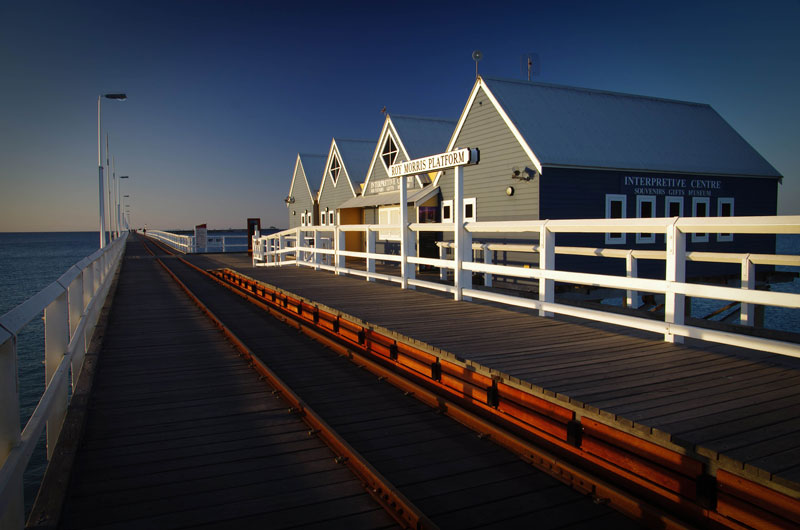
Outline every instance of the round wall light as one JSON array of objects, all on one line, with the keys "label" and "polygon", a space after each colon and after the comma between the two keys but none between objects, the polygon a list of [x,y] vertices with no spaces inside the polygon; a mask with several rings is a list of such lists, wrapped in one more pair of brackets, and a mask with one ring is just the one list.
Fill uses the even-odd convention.
[{"label": "round wall light", "polygon": [[510,186],[508,186],[505,191],[507,196],[513,196],[515,192],[515,191],[514,187]]}]

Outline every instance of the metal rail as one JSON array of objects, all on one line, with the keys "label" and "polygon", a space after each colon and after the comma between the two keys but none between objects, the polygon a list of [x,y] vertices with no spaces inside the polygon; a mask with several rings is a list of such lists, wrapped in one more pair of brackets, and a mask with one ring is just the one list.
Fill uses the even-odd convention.
[{"label": "metal rail", "polygon": [[[23,475],[36,445],[45,429],[47,433],[47,459],[52,456],[65,417],[70,394],[69,387],[76,384],[96,325],[124,250],[128,232],[111,244],[78,262],[57,280],[25,302],[0,318],[0,465],[0,528],[23,528],[24,522]],[[17,335],[28,323],[44,312],[45,344],[43,355],[45,367],[46,388],[26,425],[21,430],[17,365]]]},{"label": "metal rail", "polygon": [[[339,458],[363,483],[367,492],[400,524],[405,528],[426,529],[434,529],[438,527],[382,475],[320,416],[310,407],[238,338],[145,243],[146,250],[156,257],[158,262],[170,276],[211,321],[218,327],[240,353],[260,375],[264,377],[272,387],[280,392],[283,397],[310,428],[310,432],[317,436],[337,454]],[[216,281],[213,276],[180,258],[182,263]],[[162,247],[167,253],[171,250]]]},{"label": "metal rail", "polygon": [[[377,332],[366,324],[349,320],[338,312],[225,269],[214,273],[235,292],[275,314],[303,332],[416,397],[515,452],[522,458],[563,481],[628,515],[656,527],[683,524],[674,520],[663,520],[665,511],[698,525],[739,528],[741,523],[756,527],[777,521],[781,524],[800,523],[800,500],[720,470],[712,477],[703,462],[585,417],[577,418],[571,410],[533,395],[509,381],[476,373],[452,359],[436,356]],[[781,506],[781,517],[774,517],[772,511],[775,505]]]}]

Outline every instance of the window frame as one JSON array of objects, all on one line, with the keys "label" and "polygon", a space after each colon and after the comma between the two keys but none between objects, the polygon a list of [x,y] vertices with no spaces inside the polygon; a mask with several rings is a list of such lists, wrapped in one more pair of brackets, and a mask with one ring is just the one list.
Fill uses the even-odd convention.
[{"label": "window frame", "polygon": [[684,217],[684,202],[682,196],[669,196],[665,198],[665,217],[675,217],[670,215],[670,204],[678,204],[679,208],[679,212],[678,217]]},{"label": "window frame", "polygon": [[[698,217],[697,212],[699,204],[704,204],[706,215],[701,217],[710,217],[710,197],[692,197],[692,217]],[[692,233],[691,241],[694,243],[705,243],[709,242],[709,233]]]},{"label": "window frame", "polygon": [[328,210],[328,222],[329,226],[334,226],[336,225],[335,220],[335,212],[334,210],[330,210],[329,212]]},{"label": "window frame", "polygon": [[[453,214],[453,200],[443,200],[441,206],[441,223],[454,223]],[[449,207],[450,211],[450,216],[445,216],[445,207]]]},{"label": "window frame", "polygon": [[[465,198],[463,201],[463,222],[477,222],[477,202],[475,197],[470,198]],[[471,205],[473,213],[471,217],[467,217],[466,213],[468,205]]]},{"label": "window frame", "polygon": [[[623,194],[605,194],[605,219],[612,219],[611,214],[611,206],[613,202],[617,201],[621,202],[621,219],[627,219],[627,195]],[[605,233],[605,244],[608,245],[626,244],[627,234],[623,232],[618,233]]]},{"label": "window frame", "polygon": [[335,187],[338,180],[338,177],[341,172],[341,163],[338,156],[334,152],[330,164],[328,168],[328,172],[330,175]]},{"label": "window frame", "polygon": [[[392,138],[392,134],[388,134],[381,151],[380,157],[388,173],[391,165],[396,161],[399,154],[399,149],[397,145]],[[388,147],[390,143],[393,149],[387,149],[387,145]],[[388,164],[386,159],[387,155],[390,160]]]},{"label": "window frame", "polygon": [[[637,218],[644,218],[642,215],[642,206],[648,202],[651,206],[651,214],[648,218],[653,218],[657,217],[656,210],[656,195],[636,195],[636,214]],[[636,244],[654,244],[656,241],[655,233],[636,233]]]},{"label": "window frame", "polygon": [[[393,205],[389,206],[379,206],[378,211],[378,224],[381,225],[392,226],[392,214],[396,214],[397,223],[399,226],[400,214],[400,205]],[[400,232],[399,228],[386,228],[388,229],[378,231],[377,238],[382,241],[401,241]]]},{"label": "window frame", "polygon": [[[717,199],[717,217],[731,217],[735,216],[734,203],[734,197],[721,197]],[[734,238],[733,233],[717,233],[716,238],[717,242],[732,242]],[[730,204],[730,215],[724,216],[722,210],[724,205]]]}]

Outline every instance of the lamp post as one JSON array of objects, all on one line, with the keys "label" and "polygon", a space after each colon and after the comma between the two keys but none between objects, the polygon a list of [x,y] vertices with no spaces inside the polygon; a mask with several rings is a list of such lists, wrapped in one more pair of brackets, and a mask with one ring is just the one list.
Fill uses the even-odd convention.
[{"label": "lamp post", "polygon": [[[127,204],[124,205],[125,209],[125,213],[127,214],[127,219],[126,224],[128,229],[130,230],[131,225],[130,212],[130,204],[125,203]],[[124,196],[129,198],[129,195]]]},{"label": "lamp post", "polygon": [[102,98],[124,101],[127,97],[125,93],[111,93],[109,94],[102,94],[98,96],[97,107],[98,137],[98,150],[99,190],[99,217],[100,239],[100,248],[104,248],[106,240],[105,233],[105,218],[104,197],[103,174],[103,169],[101,147],[101,102]]},{"label": "lamp post", "polygon": [[[121,179],[129,179],[129,176],[120,176],[117,185],[117,193],[116,210],[117,232],[117,237],[119,237],[121,232],[122,213],[121,210],[122,201],[121,190]],[[126,198],[130,195],[125,195]]]}]

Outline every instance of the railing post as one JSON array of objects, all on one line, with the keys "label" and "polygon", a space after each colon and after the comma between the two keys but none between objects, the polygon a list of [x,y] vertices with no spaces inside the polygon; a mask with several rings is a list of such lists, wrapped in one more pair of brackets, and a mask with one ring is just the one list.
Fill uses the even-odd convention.
[{"label": "railing post", "polygon": [[[677,217],[671,225],[667,227],[666,242],[666,271],[667,291],[665,295],[665,323],[683,325],[685,318],[685,295],[676,293],[674,289],[674,283],[685,283],[686,245],[686,236],[677,226]],[[684,341],[682,336],[676,335],[668,331],[665,335],[665,342],[681,343]]]},{"label": "railing post", "polygon": [[[21,435],[19,398],[18,391],[17,353],[16,337],[0,327],[0,384],[0,469],[5,463],[10,453],[20,442]],[[23,476],[21,471],[12,479],[12,483],[7,487],[12,491],[10,501],[4,513],[0,515],[0,528],[24,528],[24,522]]]},{"label": "railing post", "polygon": [[286,258],[286,253],[282,251],[286,250],[286,244],[287,240],[285,235],[282,233],[279,237],[278,253],[277,260],[279,265],[282,265]]},{"label": "railing post", "polygon": [[[441,244],[437,245],[439,249],[439,259],[442,260],[446,259],[447,251],[443,241]],[[444,281],[447,280],[447,269],[443,267],[439,267],[439,278]]]},{"label": "railing post", "polygon": [[410,254],[416,255],[414,243],[411,240],[408,224],[407,191],[407,177],[400,177],[400,211],[399,232],[401,244],[401,289],[409,289],[414,287],[408,285],[408,279],[415,279],[415,265],[408,262],[408,258]]},{"label": "railing post", "polygon": [[[741,288],[750,290],[755,289],[756,285],[755,265],[750,258],[750,253],[742,259],[741,270]],[[742,325],[754,327],[755,315],[755,305],[748,303],[741,303],[740,312],[740,321]]]},{"label": "railing post", "polygon": [[321,250],[322,240],[321,234],[320,230],[314,229],[314,270],[319,271],[323,255],[319,251]]},{"label": "railing post", "polygon": [[457,301],[462,300],[462,292],[465,275],[463,274],[462,265],[464,255],[465,235],[466,234],[463,217],[463,183],[462,170],[460,166],[454,167],[454,201],[453,208],[454,230],[454,299]]},{"label": "railing post", "polygon": [[[626,276],[629,278],[638,278],[638,260],[633,255],[633,250],[629,250],[626,257]],[[634,290],[627,290],[626,293],[625,306],[629,308],[638,308],[639,304],[638,296],[638,292]]]},{"label": "railing post", "polygon": [[342,230],[337,225],[334,229],[335,249],[334,262],[336,275],[340,275],[346,267],[346,261],[345,256],[340,253],[346,249],[346,232]]},{"label": "railing post", "polygon": [[[539,269],[542,271],[550,271],[555,269],[555,234],[551,232],[547,227],[547,221],[540,227],[539,242]],[[554,281],[550,279],[539,278],[539,301],[547,303],[553,303],[555,299],[554,296]],[[552,317],[553,313],[540,308],[539,315],[545,317]]]},{"label": "railing post", "polygon": [[[483,244],[482,246],[483,258],[484,264],[491,265],[493,262],[493,251],[490,250],[488,244]],[[492,287],[492,274],[487,272],[488,273],[484,273],[484,287]]]},{"label": "railing post", "polygon": [[370,275],[375,272],[376,264],[375,258],[369,255],[374,255],[376,251],[376,241],[377,237],[375,231],[367,229],[366,234],[366,251],[368,255],[366,262],[367,281],[374,282],[375,278]]},{"label": "railing post", "polygon": [[[69,341],[75,340],[75,332],[85,307],[84,302],[84,280],[82,272],[72,281],[68,289],[69,332]],[[74,351],[72,362],[72,384],[74,389],[82,364],[85,352],[85,333],[78,338],[78,342]]]},{"label": "railing post", "polygon": [[47,422],[47,459],[51,459],[61,428],[66,412],[68,396],[67,391],[67,386],[52,378],[63,359],[69,343],[69,331],[67,294],[66,290],[48,305],[44,311],[45,357],[45,389],[57,384],[58,393],[54,403],[52,411]]},{"label": "railing post", "polygon": [[[473,243],[472,233],[464,230],[462,251],[463,252],[461,266],[462,267],[461,272],[462,277],[461,282],[461,289],[472,289],[473,285],[472,278],[472,271],[463,269],[463,264],[466,262],[474,262],[474,252],[472,243]],[[462,291],[462,300],[466,301],[470,301],[473,299],[469,296],[465,296]]]},{"label": "railing post", "polygon": [[295,230],[295,266],[299,267],[301,259],[301,253],[300,249],[303,245],[301,240],[302,234],[301,228],[297,227]]}]

